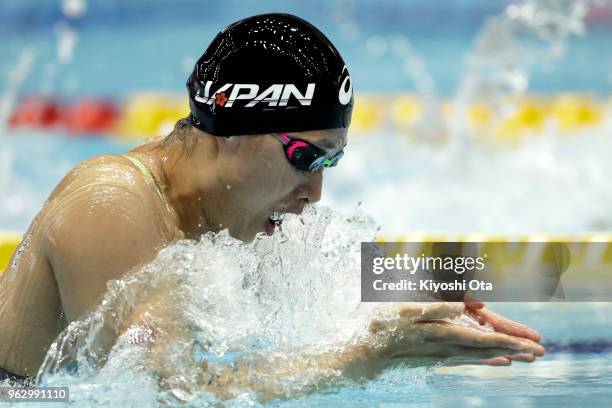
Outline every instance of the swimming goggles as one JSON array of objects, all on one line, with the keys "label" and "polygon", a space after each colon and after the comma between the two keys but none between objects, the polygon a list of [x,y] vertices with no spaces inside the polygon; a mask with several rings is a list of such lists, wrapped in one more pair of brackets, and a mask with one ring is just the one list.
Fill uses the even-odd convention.
[{"label": "swimming goggles", "polygon": [[304,171],[316,172],[321,166],[328,167],[336,166],[338,162],[345,152],[342,149],[330,155],[324,150],[304,140],[290,137],[284,133],[274,133],[275,137],[282,143],[286,156],[289,161],[296,169]]}]

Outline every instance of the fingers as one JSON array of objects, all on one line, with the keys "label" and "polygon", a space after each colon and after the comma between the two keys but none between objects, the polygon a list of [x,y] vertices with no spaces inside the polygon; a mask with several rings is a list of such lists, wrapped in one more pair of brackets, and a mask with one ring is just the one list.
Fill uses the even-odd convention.
[{"label": "fingers", "polygon": [[[465,305],[459,302],[451,303],[446,302],[420,303],[415,302],[411,303],[407,302],[396,305],[396,312],[400,319],[399,323],[401,327],[417,322],[436,320],[455,317],[461,314],[465,311]],[[389,326],[389,320],[381,319],[375,319],[369,324],[369,332],[375,334],[380,332]]]},{"label": "fingers", "polygon": [[471,365],[477,365],[500,366],[509,366],[513,363],[510,358],[503,356],[505,357],[496,357],[488,359],[476,360],[465,360],[461,361],[455,360],[451,360],[445,363],[444,366],[448,366]]},{"label": "fingers", "polygon": [[451,360],[444,364],[444,366],[474,365],[502,366],[510,366],[512,363],[512,361],[517,361],[530,363],[535,361],[536,357],[532,354],[528,353],[521,353],[512,355],[479,360]]},{"label": "fingers", "polygon": [[471,310],[480,309],[484,308],[485,304],[483,302],[475,300],[465,300],[464,302],[466,307]]},{"label": "fingers", "polygon": [[510,366],[512,363],[512,359],[508,358],[510,357],[498,357],[490,359],[481,360],[479,364],[477,361],[476,365],[482,365],[497,366]]},{"label": "fingers", "polygon": [[507,358],[513,361],[528,362],[532,362],[536,359],[535,355],[528,353],[519,353],[521,354],[517,354],[509,356]]},{"label": "fingers", "polygon": [[[505,348],[475,348],[451,345],[446,344],[435,350],[430,350],[427,354],[422,356],[422,358],[426,358],[442,360],[447,360],[451,362],[478,361],[478,360],[498,358],[503,357],[508,359],[507,355],[512,352]],[[414,351],[407,350],[405,351],[398,351],[389,356],[394,359],[415,359]]]},{"label": "fingers", "polygon": [[430,333],[439,341],[466,347],[478,349],[487,348],[502,348],[508,350],[507,354],[514,352],[530,353],[539,356],[544,354],[544,348],[537,343],[528,339],[513,336],[502,333],[489,332],[485,332],[461,326],[439,322],[431,323]]},{"label": "fingers", "polygon": [[479,321],[489,323],[493,327],[496,332],[499,332],[514,336],[526,338],[538,343],[541,338],[538,332],[525,325],[515,322],[485,308],[469,310]]},{"label": "fingers", "polygon": [[508,350],[505,348],[488,348],[478,349],[467,347],[456,347],[448,349],[450,360],[448,361],[481,361],[482,364],[487,364],[492,363],[502,365],[510,365],[510,360],[508,354]]},{"label": "fingers", "polygon": [[403,318],[411,318],[415,321],[422,321],[435,320],[454,317],[462,314],[465,310],[465,304],[458,302],[436,302],[434,303],[416,303],[404,304],[400,307],[399,316]]}]

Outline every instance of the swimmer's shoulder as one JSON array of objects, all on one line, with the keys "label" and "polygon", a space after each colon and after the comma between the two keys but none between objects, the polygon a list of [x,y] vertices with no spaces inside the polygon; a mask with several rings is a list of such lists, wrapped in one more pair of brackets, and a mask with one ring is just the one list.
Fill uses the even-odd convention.
[{"label": "swimmer's shoulder", "polygon": [[78,193],[83,194],[92,193],[111,188],[122,189],[136,195],[141,195],[142,191],[146,191],[146,184],[140,175],[138,170],[126,159],[121,155],[102,155],[92,157],[79,163],[71,170],[65,176],[48,197],[47,202],[51,202],[58,198],[72,194]]},{"label": "swimmer's shoulder", "polygon": [[117,279],[137,266],[150,262],[162,248],[170,242],[152,204],[142,199],[138,189],[140,178],[136,177],[138,170],[133,169],[118,156],[103,156],[87,160],[79,164],[65,180],[66,185],[50,201],[45,214],[45,227],[43,249],[62,294],[62,304],[68,320],[79,318],[86,311],[91,309],[104,291],[108,280]]},{"label": "swimmer's shoulder", "polygon": [[48,198],[40,213],[42,228],[51,241],[63,246],[61,237],[84,235],[79,241],[84,241],[86,236],[98,236],[95,240],[99,244],[106,241],[100,237],[111,237],[110,245],[114,245],[113,237],[130,235],[147,237],[154,241],[167,241],[165,231],[160,224],[157,207],[151,197],[150,187],[142,177],[139,170],[130,165],[130,161],[119,155],[95,156],[80,163],[65,176]]},{"label": "swimmer's shoulder", "polygon": [[[158,233],[150,235],[159,235],[168,241],[180,236],[173,220],[165,211],[151,186],[143,176],[141,171],[122,155],[107,155],[93,157],[80,163],[65,176],[48,198],[39,214],[43,229],[50,231],[65,223],[69,224],[71,219],[79,220],[84,217],[121,218],[139,222],[154,226]],[[66,232],[66,227],[60,229]]]},{"label": "swimmer's shoulder", "polygon": [[67,219],[74,218],[82,218],[82,214],[103,214],[106,208],[127,218],[139,218],[136,214],[144,214],[153,218],[156,214],[156,207],[147,195],[148,186],[139,174],[138,170],[129,165],[129,161],[119,155],[95,156],[80,163],[67,174],[51,193],[37,216],[37,222],[43,230],[47,230]]}]

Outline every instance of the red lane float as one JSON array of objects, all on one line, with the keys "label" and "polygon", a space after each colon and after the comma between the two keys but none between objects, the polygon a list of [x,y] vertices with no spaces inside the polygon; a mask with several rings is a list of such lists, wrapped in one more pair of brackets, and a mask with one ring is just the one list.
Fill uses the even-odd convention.
[{"label": "red lane float", "polygon": [[115,123],[118,116],[118,110],[111,102],[107,101],[99,100],[89,98],[84,99],[65,108],[63,122],[64,128],[71,133],[100,133],[110,131],[114,128]]},{"label": "red lane float", "polygon": [[9,119],[9,126],[15,128],[20,127],[43,130],[65,130],[71,133],[108,133],[112,132],[120,110],[113,102],[90,98],[86,98],[71,104],[63,104],[48,98],[28,97],[21,101]]},{"label": "red lane float", "polygon": [[[178,119],[187,116],[189,109],[186,98],[178,94],[141,92],[119,101],[87,97],[70,103],[61,103],[46,97],[31,97],[23,99],[17,106],[9,121],[9,126],[43,130],[63,131],[73,134],[98,135],[128,138],[142,138],[162,136],[170,132]],[[587,128],[604,124],[612,111],[612,98],[605,99],[594,95],[576,93],[568,94],[561,93],[554,95],[529,94],[519,99],[507,99],[502,109],[477,100],[467,108],[465,123],[471,128],[476,139],[485,142],[515,143],[522,141],[524,137],[541,133],[547,129],[559,134],[573,133]],[[447,121],[453,117],[453,107],[448,100],[429,107],[417,94],[400,93],[396,94],[363,93],[356,95],[351,128],[351,135],[372,135],[384,130],[396,130],[405,135],[419,136],[430,120],[428,111],[438,112],[442,116],[436,120]]]},{"label": "red lane float", "polygon": [[23,127],[43,129],[47,129],[59,126],[61,119],[61,108],[58,103],[50,99],[30,97],[22,100],[15,110],[13,114],[9,119],[9,127]]}]

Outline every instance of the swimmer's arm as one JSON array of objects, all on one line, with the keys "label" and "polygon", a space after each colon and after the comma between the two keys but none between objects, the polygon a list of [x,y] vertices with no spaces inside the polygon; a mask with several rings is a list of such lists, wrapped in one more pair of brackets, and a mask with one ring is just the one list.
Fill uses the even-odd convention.
[{"label": "swimmer's arm", "polygon": [[284,398],[353,382],[360,382],[377,377],[385,368],[400,364],[419,365],[430,365],[446,361],[465,361],[509,355],[543,355],[544,349],[536,341],[511,334],[482,331],[448,322],[444,319],[456,317],[465,312],[465,306],[461,303],[404,303],[396,305],[385,316],[372,322],[367,333],[354,342],[337,351],[317,354],[306,354],[292,353],[288,355],[276,354],[246,356],[237,360],[233,367],[209,365],[205,371],[202,385],[222,398],[230,398],[247,389],[255,390],[262,401],[277,398]]},{"label": "swimmer's arm", "polygon": [[332,387],[373,378],[385,368],[382,360],[377,358],[368,346],[359,342],[332,351],[320,353],[307,353],[297,350],[285,354],[280,352],[252,353],[237,358],[234,363],[206,361],[195,362],[194,337],[184,319],[176,309],[179,305],[169,294],[171,290],[171,284],[157,287],[146,302],[136,305],[131,315],[125,322],[123,330],[136,327],[145,328],[151,335],[147,342],[147,364],[158,380],[161,389],[180,389],[187,393],[202,391],[213,392],[220,400],[230,399],[250,390],[254,391],[260,401],[294,397]]},{"label": "swimmer's arm", "polygon": [[[233,399],[246,392],[253,391],[261,403],[275,399],[286,399],[352,383],[358,383],[374,378],[387,367],[382,360],[375,358],[365,346],[352,345],[342,350],[314,354],[294,352],[289,353],[271,352],[264,354],[255,353],[239,357],[233,363],[206,361],[195,363],[194,356],[193,338],[189,339],[187,332],[180,324],[163,322],[161,326],[142,321],[137,325],[152,328],[153,337],[148,346],[148,364],[157,378],[161,389],[181,389],[187,393],[207,391],[212,393],[221,400]],[[196,367],[195,375],[189,368]]]},{"label": "swimmer's arm", "polygon": [[293,353],[285,355],[277,352],[264,355],[257,354],[238,358],[232,366],[217,364],[204,365],[200,377],[200,386],[205,390],[213,392],[220,399],[234,398],[248,390],[255,391],[260,402],[276,399],[289,398],[320,391],[333,387],[362,382],[376,377],[386,367],[382,364],[376,364],[376,360],[369,357],[368,348],[357,345],[351,345],[343,350],[314,354],[297,354]]},{"label": "swimmer's arm", "polygon": [[51,266],[57,284],[66,323],[79,319],[98,304],[107,289],[107,282],[112,279],[118,279],[137,266],[151,261],[166,241],[156,226],[154,214],[139,195],[122,186],[112,185],[94,185],[63,200],[47,213],[45,223],[46,237],[45,254]]}]

